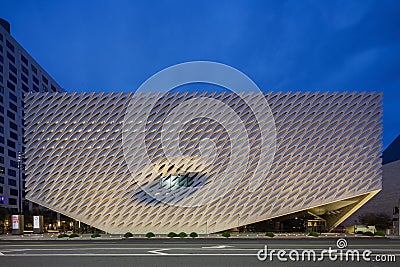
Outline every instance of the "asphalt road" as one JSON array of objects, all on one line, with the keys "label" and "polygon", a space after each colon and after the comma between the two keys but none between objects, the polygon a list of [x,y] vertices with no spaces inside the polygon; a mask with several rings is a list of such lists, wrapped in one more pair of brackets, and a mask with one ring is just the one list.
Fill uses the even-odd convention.
[{"label": "asphalt road", "polygon": [[[0,266],[10,266],[14,267],[23,266],[31,267],[38,266],[93,266],[97,267],[108,266],[247,266],[381,266],[400,266],[400,239],[394,240],[382,238],[363,238],[359,239],[351,238],[344,240],[338,247],[337,238],[327,239],[316,239],[309,238],[305,239],[176,239],[141,239],[119,240],[67,240],[45,241],[0,241]],[[336,251],[329,256],[329,248]],[[357,262],[356,249],[360,256]],[[261,262],[258,257],[266,259]],[[315,252],[315,258],[311,252]],[[304,253],[304,260],[301,258]]]}]

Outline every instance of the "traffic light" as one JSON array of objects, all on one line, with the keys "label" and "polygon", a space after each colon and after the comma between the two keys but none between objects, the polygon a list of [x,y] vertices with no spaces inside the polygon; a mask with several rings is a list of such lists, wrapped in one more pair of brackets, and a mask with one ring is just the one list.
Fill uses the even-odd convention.
[{"label": "traffic light", "polygon": [[399,214],[399,207],[394,207],[393,214]]},{"label": "traffic light", "polygon": [[6,204],[6,200],[4,196],[0,196],[0,204]]}]

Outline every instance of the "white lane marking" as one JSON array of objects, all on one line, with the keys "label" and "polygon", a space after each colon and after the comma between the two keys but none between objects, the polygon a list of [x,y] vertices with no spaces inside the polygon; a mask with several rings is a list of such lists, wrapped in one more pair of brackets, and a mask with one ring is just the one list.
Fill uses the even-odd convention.
[{"label": "white lane marking", "polygon": [[152,253],[160,255],[168,255],[167,253],[163,253],[162,251],[166,251],[171,249],[158,249],[156,250],[149,251],[147,252]]},{"label": "white lane marking", "polygon": [[17,249],[13,249],[3,250],[3,252],[7,251],[11,252],[16,251],[71,251],[94,250],[150,250],[155,248],[119,248],[101,247],[99,248],[83,248],[85,249],[79,248],[37,248]]},{"label": "white lane marking", "polygon": [[[216,254],[208,253],[192,254],[183,253],[169,254],[161,252],[157,250],[155,251],[148,251],[150,252],[154,252],[154,254],[148,254],[150,253],[145,254],[141,253],[135,254],[128,254],[124,253],[118,254],[98,254],[94,253],[86,254],[64,254],[66,253],[60,254],[6,254],[0,255],[6,257],[6,256],[19,257],[35,257],[39,256],[44,257],[63,256],[67,257],[72,256],[83,257],[83,256],[87,257],[105,256],[110,257],[125,256],[129,257],[138,256],[257,256],[257,254],[249,253],[251,254],[246,254],[240,253],[234,254],[226,253],[228,254],[220,253],[214,253]],[[326,254],[316,254],[316,257],[324,256],[325,257],[330,256]],[[400,256],[400,254],[392,254],[390,255]],[[274,253],[273,256],[277,256],[279,254]],[[373,256],[378,254],[370,254]]]},{"label": "white lane marking", "polygon": [[205,249],[222,249],[232,247],[234,246],[218,245],[220,246],[214,246],[204,247],[201,248]]},{"label": "white lane marking", "polygon": [[204,254],[174,254],[158,253],[152,254],[146,253],[148,254],[6,254],[2,256],[7,257],[7,256],[18,257],[28,257],[43,256],[41,257],[63,256],[67,257],[71,256],[75,256],[79,257],[83,256],[100,256],[113,257],[126,256],[130,257],[135,256],[153,256],[151,257],[158,256],[257,256],[257,254]]},{"label": "white lane marking", "polygon": [[[186,250],[209,251],[209,249],[207,248],[217,248],[215,247],[194,248],[167,248],[161,249],[151,248],[147,247],[149,248],[83,248],[85,249],[79,248],[37,248],[17,249],[10,249],[2,250],[2,252],[9,252],[30,251],[73,251],[94,250],[99,250],[97,251],[106,250],[149,250],[153,251],[164,250]],[[227,248],[230,246],[225,246],[223,249],[222,246],[219,249],[219,251],[236,251],[234,250],[240,251],[253,250],[257,251],[261,249],[259,248]]]},{"label": "white lane marking", "polygon": [[[229,246],[221,245],[219,246],[215,246],[196,248],[187,248],[183,247],[167,248],[163,248],[139,247],[131,248],[133,247],[118,248],[112,247],[90,248],[15,248],[1,249],[0,253],[16,252],[27,251],[79,251],[86,250],[84,251],[96,250],[100,251],[107,250],[116,250],[114,251],[123,250],[138,250],[155,251],[178,250],[183,250],[208,251],[211,249],[218,249],[218,251],[246,251],[250,250],[257,251],[261,248],[234,248],[234,246]],[[369,249],[373,252],[400,252],[400,249],[395,248],[393,249]],[[274,248],[281,250],[289,251],[291,249],[285,248]],[[308,248],[300,248],[296,249],[300,252]],[[323,251],[320,249],[315,249],[316,252]]]},{"label": "white lane marking", "polygon": [[5,256],[8,255],[3,253],[17,252],[21,252],[28,251],[31,249],[6,249],[4,250],[3,250],[0,252],[0,256]]}]

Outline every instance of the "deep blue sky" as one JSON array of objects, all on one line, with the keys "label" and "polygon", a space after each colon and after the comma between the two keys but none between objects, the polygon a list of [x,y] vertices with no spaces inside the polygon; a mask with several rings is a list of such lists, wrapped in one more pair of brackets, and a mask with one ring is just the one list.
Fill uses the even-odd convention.
[{"label": "deep blue sky", "polygon": [[0,0],[0,15],[11,23],[12,36],[68,91],[134,91],[147,78],[166,67],[179,63],[195,60],[209,60],[228,64],[247,74],[263,91],[308,91],[384,91],[384,148],[400,133],[400,1],[353,1],[349,0],[341,1],[247,1],[89,1],[24,1]]}]

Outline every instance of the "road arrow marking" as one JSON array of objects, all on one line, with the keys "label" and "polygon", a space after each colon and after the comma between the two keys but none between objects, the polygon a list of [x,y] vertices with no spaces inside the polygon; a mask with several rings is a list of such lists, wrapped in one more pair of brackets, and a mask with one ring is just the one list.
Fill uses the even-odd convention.
[{"label": "road arrow marking", "polygon": [[148,252],[160,255],[169,255],[167,253],[163,253],[162,251],[166,251],[171,249],[158,249],[156,250],[148,251]]}]

